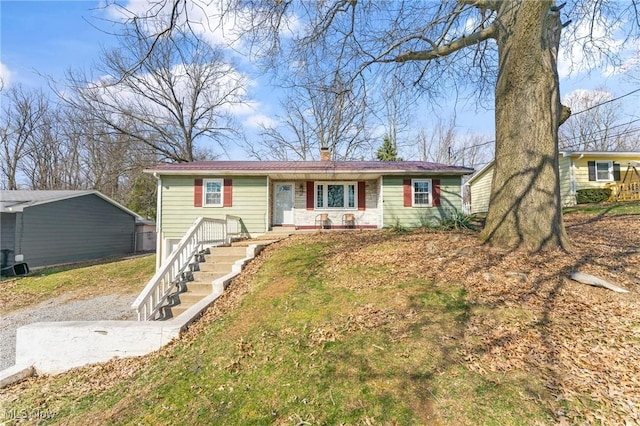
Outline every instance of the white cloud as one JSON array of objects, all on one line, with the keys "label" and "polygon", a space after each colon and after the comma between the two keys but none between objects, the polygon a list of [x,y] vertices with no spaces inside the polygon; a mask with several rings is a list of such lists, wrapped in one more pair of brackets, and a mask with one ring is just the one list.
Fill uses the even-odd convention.
[{"label": "white cloud", "polygon": [[[243,37],[253,21],[249,8],[240,8],[233,10],[226,9],[223,1],[194,0],[182,4],[185,8],[179,9],[180,17],[177,25],[184,26],[188,18],[189,28],[213,46],[229,46],[237,56],[246,57],[246,53],[250,50]],[[121,6],[117,6],[110,3],[105,5],[109,18],[123,22],[131,20],[135,17],[150,16],[154,18],[147,21],[141,21],[149,33],[154,33],[152,25],[162,25],[162,29],[166,28],[166,23],[171,13],[170,7],[173,2],[159,2],[155,0],[129,0]],[[281,25],[281,36],[291,37],[301,29],[301,23],[295,15],[290,14],[285,16]]]},{"label": "white cloud", "polygon": [[250,100],[245,101],[247,102],[240,103],[236,103],[227,105],[226,110],[232,115],[238,117],[244,117],[255,113],[258,107],[258,102]]},{"label": "white cloud", "polygon": [[571,31],[570,37],[574,40],[570,46],[561,46],[558,56],[558,74],[561,79],[569,77],[573,73],[596,69],[601,69],[604,74],[610,57],[620,54],[624,40],[616,38],[614,34],[621,27],[619,22],[609,22],[601,15],[592,20],[583,20],[575,24]]},{"label": "white cloud", "polygon": [[278,124],[275,120],[268,116],[263,114],[253,114],[243,121],[244,126],[250,129],[261,129],[262,127],[269,128],[275,128]]},{"label": "white cloud", "polygon": [[[184,26],[188,20],[191,30],[213,45],[221,45],[237,47],[239,36],[242,32],[240,26],[243,21],[242,12],[238,13],[227,12],[223,13],[222,2],[193,0],[182,4],[187,5],[177,10],[179,13],[178,26]],[[174,2],[160,2],[153,0],[128,0],[124,5],[120,6],[109,4],[106,8],[108,16],[112,19],[124,22],[129,21],[136,17],[149,17],[145,20],[138,20],[144,30],[151,34],[165,28],[172,12],[171,7]]]},{"label": "white cloud", "polygon": [[622,61],[620,65],[615,67],[610,65],[603,71],[604,75],[609,77],[618,75],[631,73],[635,70],[640,70],[640,46],[636,46],[635,49],[627,51],[626,57]]},{"label": "white cloud", "polygon": [[470,34],[474,32],[478,29],[481,22],[481,17],[477,15],[467,19],[466,20],[464,24],[464,34]]},{"label": "white cloud", "polygon": [[562,103],[569,106],[573,109],[579,110],[590,107],[593,105],[599,104],[605,102],[614,98],[614,94],[605,90],[599,89],[592,90],[584,89],[577,89],[570,92],[563,97]]},{"label": "white cloud", "polygon": [[11,85],[13,79],[14,73],[4,64],[0,62],[0,88],[6,88]]},{"label": "white cloud", "polygon": [[376,140],[380,140],[380,143],[384,137],[388,134],[388,130],[386,126],[380,124],[370,128],[369,131],[370,136]]},{"label": "white cloud", "polygon": [[278,126],[278,122],[263,112],[264,106],[261,102],[253,100],[247,100],[247,102],[230,105],[227,106],[227,111],[233,116],[241,120],[243,124],[247,129],[252,130],[260,129],[261,127],[265,127],[269,128]]}]

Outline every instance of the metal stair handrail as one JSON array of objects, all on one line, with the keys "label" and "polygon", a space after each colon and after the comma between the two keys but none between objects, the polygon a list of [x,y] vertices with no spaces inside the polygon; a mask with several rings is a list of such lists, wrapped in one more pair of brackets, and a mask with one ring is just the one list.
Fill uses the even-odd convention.
[{"label": "metal stair handrail", "polygon": [[228,215],[225,220],[200,217],[193,224],[147,284],[132,305],[137,312],[139,321],[145,321],[152,320],[163,305],[176,284],[181,278],[181,274],[189,268],[189,264],[193,262],[195,255],[206,247],[228,243],[232,236],[241,236],[241,228],[240,217]]}]

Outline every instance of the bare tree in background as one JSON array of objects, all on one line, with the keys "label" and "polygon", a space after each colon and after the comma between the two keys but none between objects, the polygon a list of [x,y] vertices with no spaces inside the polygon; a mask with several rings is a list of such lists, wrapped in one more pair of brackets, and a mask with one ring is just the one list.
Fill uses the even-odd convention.
[{"label": "bare tree in background", "polygon": [[637,120],[631,120],[621,115],[615,104],[610,102],[614,95],[604,90],[575,92],[565,97],[563,102],[570,106],[572,110],[579,113],[572,115],[560,129],[560,149],[578,151],[631,151],[640,150],[640,127]]},{"label": "bare tree in background", "polygon": [[[1,189],[68,190],[95,189],[126,205],[135,196],[134,206],[143,208],[146,217],[155,216],[155,183],[143,182],[146,176],[141,177],[143,168],[156,164],[159,160],[151,149],[138,141],[131,142],[126,137],[94,119],[84,110],[72,106],[56,104],[41,91],[26,90],[18,84],[2,92],[2,112],[0,118],[0,152],[2,177],[0,184]],[[130,193],[137,182],[137,193]]]},{"label": "bare tree in background", "polygon": [[246,151],[250,157],[260,160],[266,160],[270,159],[283,161],[294,160],[312,160],[315,156],[314,150],[318,144],[314,141],[311,118],[307,112],[306,101],[301,97],[293,95],[286,98],[282,103],[284,115],[275,117],[276,122],[272,124],[262,124],[260,133],[261,141],[251,141],[246,143]]},{"label": "bare tree in background", "polygon": [[10,88],[2,92],[2,113],[0,125],[1,159],[0,165],[3,177],[2,184],[3,189],[15,190],[19,188],[17,177],[24,157],[29,154],[29,150],[33,147],[33,138],[43,127],[47,125],[46,118],[49,108],[49,103],[42,91],[29,91],[19,85]]},{"label": "bare tree in background", "polygon": [[20,171],[26,176],[29,183],[29,189],[50,190],[66,188],[63,179],[68,149],[60,139],[61,123],[56,109],[48,108],[41,123],[30,136],[27,142],[27,148],[20,162]]},{"label": "bare tree in background", "polygon": [[455,118],[451,118],[446,122],[441,118],[436,121],[433,128],[428,130],[424,129],[420,130],[417,137],[418,141],[417,145],[419,150],[420,160],[427,161],[444,164],[451,164],[451,158],[452,150],[455,149]]},{"label": "bare tree in background", "polygon": [[453,163],[477,169],[490,162],[494,156],[493,147],[494,149],[494,141],[487,141],[486,136],[472,133],[469,133],[457,138],[458,142],[457,149],[453,151]]},{"label": "bare tree in background", "polygon": [[121,37],[121,47],[105,53],[97,71],[102,76],[98,81],[77,73],[70,72],[68,76],[69,83],[73,91],[73,96],[63,96],[68,103],[76,107],[90,112],[93,119],[104,124],[128,140],[137,141],[151,147],[161,159],[174,162],[187,162],[215,156],[215,148],[223,151],[230,135],[236,135],[237,131],[230,109],[244,102],[246,80],[244,76],[225,61],[221,50],[214,48],[185,32],[175,31],[170,36],[157,39],[145,38],[134,32],[127,33]]},{"label": "bare tree in background", "polygon": [[492,148],[494,141],[486,141],[486,137],[478,134],[468,133],[464,135],[460,135],[456,128],[456,122],[455,117],[451,117],[446,121],[441,118],[436,121],[433,129],[420,129],[418,134],[416,147],[418,151],[417,157],[424,161],[446,164],[452,164],[465,166],[475,168],[488,162],[493,158]]},{"label": "bare tree in background", "polygon": [[103,123],[96,123],[91,132],[85,140],[85,147],[82,157],[83,168],[87,171],[86,178],[88,184],[95,188],[100,188],[106,195],[119,199],[124,189],[123,181],[131,165],[131,159],[136,149],[136,145],[125,134],[108,132]]},{"label": "bare tree in background", "polygon": [[[332,65],[343,80],[367,87],[369,73],[395,74],[403,81],[411,82],[423,94],[450,96],[460,87],[475,88],[480,101],[489,93],[494,93],[496,119],[495,166],[489,211],[481,238],[492,244],[507,248],[524,247],[535,251],[569,246],[562,219],[558,170],[558,128],[571,112],[560,104],[557,58],[563,24],[559,7],[554,0],[538,1],[516,0],[463,0],[447,2],[396,1],[392,2],[343,0],[330,2],[228,0],[222,3],[220,16],[209,16],[209,22],[224,23],[224,17],[232,13],[246,21],[248,33],[258,50],[274,62],[309,64],[311,60]],[[601,34],[595,34],[593,28],[603,29],[609,37],[614,30],[611,21],[628,31],[627,42],[638,40],[638,13],[634,2],[576,0],[565,9],[566,15],[575,22],[568,32],[567,47],[581,47],[586,55],[613,62],[617,59]],[[168,0],[158,3],[174,13],[186,4],[180,0]],[[585,38],[578,28],[584,21],[591,30]],[[168,31],[179,21],[171,18]]]},{"label": "bare tree in background", "polygon": [[258,159],[269,158],[283,160],[313,160],[318,159],[320,147],[330,147],[332,158],[338,160],[347,160],[358,159],[371,153],[370,137],[367,124],[368,111],[363,94],[358,92],[337,74],[324,81],[321,73],[305,76],[305,81],[292,87],[288,95],[282,103],[284,115],[276,118],[276,126],[262,126],[262,142],[258,145],[251,143],[248,150],[250,155]]},{"label": "bare tree in background", "polygon": [[411,148],[415,145],[414,141],[405,138],[411,117],[415,114],[412,113],[417,106],[415,100],[410,97],[408,91],[403,82],[394,78],[389,84],[383,86],[382,99],[379,103],[381,106],[379,114],[381,120],[385,125],[385,135],[389,137],[391,143],[396,150],[400,150],[404,148]]}]

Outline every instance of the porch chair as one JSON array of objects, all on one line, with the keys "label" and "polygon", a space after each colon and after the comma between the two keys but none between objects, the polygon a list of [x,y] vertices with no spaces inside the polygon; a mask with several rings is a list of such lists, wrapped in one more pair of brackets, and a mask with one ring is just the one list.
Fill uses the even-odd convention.
[{"label": "porch chair", "polygon": [[315,227],[319,229],[328,229],[330,226],[329,214],[327,213],[320,213],[322,214],[318,214],[315,218]]},{"label": "porch chair", "polygon": [[342,215],[342,223],[344,227],[350,229],[355,228],[355,215],[351,213],[347,213]]}]

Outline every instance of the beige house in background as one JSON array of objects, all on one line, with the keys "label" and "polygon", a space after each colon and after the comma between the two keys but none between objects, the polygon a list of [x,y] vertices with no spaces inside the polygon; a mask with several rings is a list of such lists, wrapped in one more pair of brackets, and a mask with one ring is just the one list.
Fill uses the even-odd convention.
[{"label": "beige house in background", "polygon": [[[631,174],[635,174],[633,167],[640,172],[640,152],[600,152],[578,151],[560,151],[559,156],[560,188],[563,206],[571,206],[576,204],[576,195],[578,190],[590,188],[605,188],[607,184],[620,183],[626,176],[629,180]],[[494,167],[493,160],[472,176],[466,184],[470,193],[471,206],[470,213],[483,213],[488,211]]]}]

